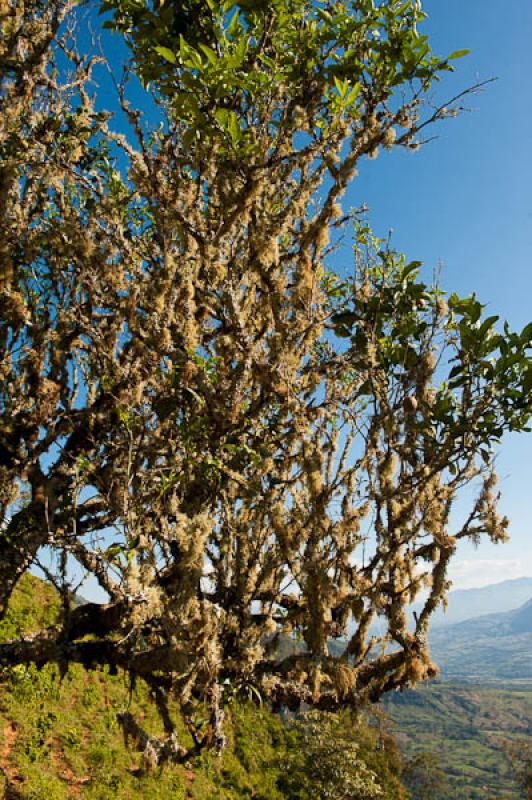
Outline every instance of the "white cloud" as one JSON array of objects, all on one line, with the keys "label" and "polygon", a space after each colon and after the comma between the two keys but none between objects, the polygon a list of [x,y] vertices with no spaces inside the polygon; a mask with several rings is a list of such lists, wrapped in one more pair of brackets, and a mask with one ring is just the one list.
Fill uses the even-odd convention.
[{"label": "white cloud", "polygon": [[531,570],[527,570],[521,559],[470,559],[468,560],[458,560],[450,567],[449,576],[453,583],[453,589],[464,589],[475,588],[507,580],[528,576]]}]

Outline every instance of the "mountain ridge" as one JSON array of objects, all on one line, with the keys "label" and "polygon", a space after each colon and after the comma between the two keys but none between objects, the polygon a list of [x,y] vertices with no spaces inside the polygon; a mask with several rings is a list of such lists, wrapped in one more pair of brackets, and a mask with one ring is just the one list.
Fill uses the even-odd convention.
[{"label": "mountain ridge", "polygon": [[446,679],[462,678],[486,681],[499,680],[532,680],[532,597],[518,608],[510,611],[482,615],[447,626],[432,629],[429,635],[432,657],[440,668],[442,677]]},{"label": "mountain ridge", "polygon": [[[532,595],[523,605],[509,611],[503,611],[479,615],[468,619],[445,626],[445,630],[453,629],[470,630],[481,628],[489,628],[491,634],[497,637],[501,637],[510,633],[532,633]],[[440,632],[444,629],[440,628],[435,629]]]},{"label": "mountain ridge", "polygon": [[[458,589],[450,591],[447,597],[447,608],[440,607],[433,615],[431,625],[432,629],[449,626],[453,624],[489,614],[515,610],[532,598],[532,577],[525,576],[518,578],[506,580],[484,586],[467,589]],[[415,604],[413,610],[419,610],[421,604]]]}]

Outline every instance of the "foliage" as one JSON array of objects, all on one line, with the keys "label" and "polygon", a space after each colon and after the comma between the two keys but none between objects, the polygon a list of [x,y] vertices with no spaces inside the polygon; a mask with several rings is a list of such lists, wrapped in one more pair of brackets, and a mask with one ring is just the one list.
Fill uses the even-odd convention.
[{"label": "foliage", "polygon": [[[523,430],[530,415],[532,327],[500,333],[477,299],[449,297],[420,278],[419,267],[373,236],[358,213],[344,214],[338,202],[363,157],[375,158],[380,147],[418,147],[424,127],[459,109],[461,98],[423,117],[423,97],[452,59],[435,58],[418,28],[424,18],[417,0],[402,2],[276,0],[271,4],[103,2],[108,24],[125,36],[132,53],[131,69],[141,82],[158,122],[146,123],[113,64],[117,101],[130,129],[118,134],[90,91],[94,60],[76,49],[76,9],[64,2],[2,4],[3,31],[0,141],[2,289],[0,400],[0,504],[0,610],[4,611],[15,584],[32,564],[41,564],[61,594],[61,620],[33,637],[0,643],[0,666],[76,663],[124,670],[150,686],[162,716],[164,736],[151,736],[128,711],[118,717],[125,733],[154,763],[189,760],[204,746],[224,746],[224,709],[231,698],[252,695],[279,707],[353,708],[392,689],[435,674],[426,646],[429,617],[446,596],[448,564],[460,540],[504,540],[507,521],[497,514],[492,449],[506,430]],[[345,225],[354,233],[354,270],[347,276],[331,270],[332,252]],[[71,596],[81,569],[98,581],[110,601],[74,607]],[[461,488],[475,480],[479,490],[470,512],[451,533],[449,516]],[[190,735],[186,745],[179,742],[168,702],[176,696]],[[295,635],[305,647],[281,660],[276,653],[280,634]],[[423,588],[428,594],[411,632],[406,609]],[[327,642],[350,632],[341,655],[331,655]],[[376,617],[382,622],[382,637],[368,636]]]},{"label": "foliage", "polygon": [[369,800],[373,798],[395,798],[401,800],[407,796],[397,777],[401,770],[401,763],[392,738],[388,735],[375,736],[374,731],[363,723],[360,717],[353,719],[346,714],[335,716],[311,711],[294,723],[294,729],[297,733],[301,748],[287,760],[287,768],[281,786],[286,796],[304,799],[311,796],[321,800]]},{"label": "foliage", "polygon": [[[412,146],[416,129],[413,114],[421,92],[428,89],[440,72],[453,69],[450,62],[468,51],[458,51],[445,60],[432,55],[427,39],[416,27],[425,18],[418,2],[389,2],[376,4],[368,0],[310,3],[305,0],[276,0],[272,3],[226,0],[220,3],[196,0],[185,3],[133,3],[128,0],[104,0],[102,10],[114,13],[107,25],[125,34],[134,54],[137,71],[145,83],[153,82],[161,95],[171,97],[172,118],[183,127],[182,140],[188,157],[209,146],[223,147],[228,159],[235,154],[253,161],[264,157],[264,145],[273,156],[290,134],[303,130],[310,135],[314,158],[334,152],[354,125],[356,134],[362,133],[371,114],[378,114],[367,132],[373,133],[371,149],[393,141],[391,125],[399,122],[406,130],[403,140]],[[414,88],[412,105],[402,105],[398,113],[388,113],[385,105],[398,86],[406,87],[411,81]]]},{"label": "foliage", "polygon": [[532,797],[532,747],[529,741],[510,741],[504,742],[504,748],[510,760],[515,777],[524,793],[524,797],[528,800]]},{"label": "foliage", "polygon": [[413,800],[421,800],[428,797],[438,800],[443,800],[448,790],[448,782],[444,772],[441,769],[438,756],[431,752],[420,752],[414,756],[406,763],[402,777],[405,784],[411,791]]}]

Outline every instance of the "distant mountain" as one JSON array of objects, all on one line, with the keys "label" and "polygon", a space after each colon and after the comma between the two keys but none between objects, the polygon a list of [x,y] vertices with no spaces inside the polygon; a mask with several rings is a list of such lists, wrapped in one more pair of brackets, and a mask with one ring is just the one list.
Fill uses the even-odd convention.
[{"label": "distant mountain", "polygon": [[532,598],[520,608],[507,615],[511,620],[511,631],[514,633],[532,633]]},{"label": "distant mountain", "polygon": [[433,658],[440,668],[443,679],[460,678],[481,681],[517,679],[524,680],[532,680],[532,598],[520,607],[511,611],[485,615],[452,625],[432,629],[430,636],[430,645]]},{"label": "distant mountain", "polygon": [[[532,682],[532,578],[518,578],[476,589],[454,591],[448,595],[448,612],[440,610],[433,615],[429,631],[429,639],[432,658],[439,667],[442,679],[484,683],[515,680]],[[331,652],[340,652],[340,644],[330,644]],[[380,634],[379,626],[376,622],[370,632]]]},{"label": "distant mountain", "polygon": [[493,614],[487,614],[450,626],[446,626],[446,630],[439,629],[439,637],[444,636],[447,632],[456,634],[459,630],[463,635],[475,638],[482,636],[489,636],[495,638],[502,638],[510,635],[526,633],[532,633],[532,598],[519,608],[510,611]]},{"label": "distant mountain", "polygon": [[472,618],[495,613],[511,611],[520,607],[532,597],[532,577],[524,577],[505,581],[479,588],[462,590],[454,590],[449,593],[447,609],[440,608],[434,614],[431,621],[432,629],[451,625]]}]

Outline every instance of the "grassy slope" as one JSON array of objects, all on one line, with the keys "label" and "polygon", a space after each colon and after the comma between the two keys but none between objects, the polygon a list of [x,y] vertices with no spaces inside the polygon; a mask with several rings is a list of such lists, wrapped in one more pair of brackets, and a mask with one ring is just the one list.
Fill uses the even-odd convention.
[{"label": "grassy slope", "polygon": [[[301,740],[274,715],[249,703],[234,703],[228,710],[228,746],[220,759],[209,753],[186,767],[170,767],[150,773],[141,771],[141,754],[126,749],[116,722],[116,712],[129,706],[149,731],[162,733],[160,722],[146,690],[139,686],[131,693],[124,675],[110,675],[108,669],[87,672],[74,664],[61,679],[57,668],[15,668],[0,676],[0,798],[5,790],[6,777],[10,784],[5,797],[23,800],[63,800],[76,797],[95,800],[148,798],[152,800],[239,800],[246,797],[262,800],[319,800],[312,792],[301,788],[304,783],[304,754],[301,749]],[[53,591],[37,579],[26,575],[16,594],[7,619],[0,627],[0,641],[53,622],[57,604]],[[361,723],[347,734],[358,742],[360,754],[388,787],[384,800],[399,800],[406,797],[389,767],[392,755],[376,748],[376,734]],[[348,720],[339,722],[339,735],[344,737]],[[179,738],[186,743],[186,732],[178,729]]]},{"label": "grassy slope", "polygon": [[435,752],[450,781],[449,800],[487,800],[493,798],[508,800],[521,800],[521,795],[510,773],[508,761],[501,747],[501,739],[528,741],[532,732],[532,686],[494,688],[452,685],[440,682],[390,697],[384,706],[395,727],[396,736],[407,755],[423,750]]}]

